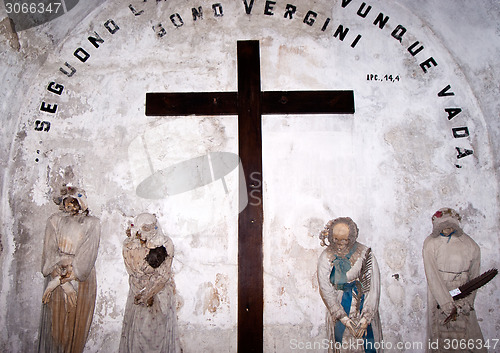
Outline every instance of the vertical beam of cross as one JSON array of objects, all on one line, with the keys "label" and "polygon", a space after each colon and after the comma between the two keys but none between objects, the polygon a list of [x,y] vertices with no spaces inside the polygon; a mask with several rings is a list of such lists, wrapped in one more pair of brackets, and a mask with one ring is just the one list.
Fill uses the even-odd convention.
[{"label": "vertical beam of cross", "polygon": [[238,241],[238,352],[257,352],[262,351],[263,343],[263,251],[262,242],[263,218],[262,185],[262,147],[261,118],[262,114],[261,103],[259,44],[257,40],[248,42],[238,42],[237,48],[238,56],[238,100],[239,114],[238,118],[239,154],[247,183],[247,195],[256,191],[260,198],[259,202],[250,202],[246,208],[239,214],[238,225],[239,232]]}]

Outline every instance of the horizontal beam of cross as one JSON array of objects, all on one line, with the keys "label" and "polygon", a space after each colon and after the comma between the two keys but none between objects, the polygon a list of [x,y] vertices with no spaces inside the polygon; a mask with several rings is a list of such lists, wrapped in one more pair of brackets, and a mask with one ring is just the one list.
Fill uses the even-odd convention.
[{"label": "horizontal beam of cross", "polygon": [[[261,102],[262,114],[354,114],[354,95],[352,91],[264,91],[261,94]],[[183,93],[153,93],[146,93],[146,116],[175,116],[198,115],[235,115],[239,114],[238,105],[238,92],[205,92]]]}]

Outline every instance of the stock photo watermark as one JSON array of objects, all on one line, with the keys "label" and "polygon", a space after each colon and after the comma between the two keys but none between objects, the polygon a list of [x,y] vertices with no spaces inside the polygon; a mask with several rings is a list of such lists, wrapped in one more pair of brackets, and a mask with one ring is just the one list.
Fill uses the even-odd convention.
[{"label": "stock photo watermark", "polygon": [[[158,170],[153,167],[153,159],[145,149],[146,158],[149,162],[150,175],[141,181],[137,187],[136,192],[139,197],[158,200],[191,191],[218,181],[222,186],[221,192],[227,194],[231,192],[225,180],[230,173],[237,170],[238,174],[238,209],[240,213],[248,206],[260,206],[262,202],[262,174],[258,172],[249,172],[247,181],[243,172],[244,167],[238,155],[230,152],[210,152],[206,154],[172,164]],[[340,182],[334,184],[337,189],[335,201],[336,204],[364,204],[366,197],[366,190],[371,189],[372,181],[369,176],[357,175],[350,178],[342,178],[335,174]],[[306,179],[308,188],[320,190],[332,183],[332,175],[318,174],[310,174]]]},{"label": "stock photo watermark", "polygon": [[409,341],[403,342],[387,342],[383,341],[377,342],[372,342],[362,339],[340,342],[336,342],[328,339],[324,339],[319,341],[302,341],[295,339],[291,339],[289,347],[292,350],[298,350],[298,351],[335,349],[352,350],[380,350],[393,351],[397,352],[402,351],[423,352],[427,349],[436,349],[441,348],[447,350],[470,350],[486,348],[493,350],[500,346],[499,343],[500,339],[444,339],[428,340],[427,342],[417,341],[413,342]]},{"label": "stock photo watermark", "polygon": [[57,18],[63,15],[72,9],[78,4],[79,0],[7,0],[3,0],[4,4],[5,10],[13,25],[13,29],[17,32],[41,25]]}]

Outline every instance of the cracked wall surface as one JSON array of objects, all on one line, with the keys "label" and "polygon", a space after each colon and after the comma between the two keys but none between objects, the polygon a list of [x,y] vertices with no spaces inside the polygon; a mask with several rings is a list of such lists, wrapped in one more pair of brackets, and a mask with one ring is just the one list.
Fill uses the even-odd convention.
[{"label": "cracked wall surface", "polygon": [[[95,0],[80,2],[65,15],[39,26],[15,32],[4,8],[0,12],[0,104],[3,124],[0,133],[1,222],[0,325],[0,350],[11,353],[36,350],[44,278],[40,272],[44,228],[47,218],[58,209],[51,197],[64,182],[85,188],[91,213],[101,219],[101,243],[96,264],[98,287],[96,310],[85,352],[117,352],[129,281],[121,254],[127,224],[140,212],[155,212],[163,229],[175,243],[174,275],[181,342],[185,352],[236,351],[237,307],[237,243],[239,167],[213,161],[221,152],[238,155],[238,125],[236,116],[145,117],[145,92],[235,91],[237,87],[236,41],[259,39],[262,90],[354,90],[356,114],[317,116],[263,116],[263,194],[250,194],[248,202],[264,202],[264,352],[286,352],[325,339],[325,308],[317,290],[316,265],[322,249],[318,235],[330,219],[348,215],[360,226],[359,240],[373,248],[381,270],[381,317],[385,342],[425,342],[426,285],[421,254],[423,241],[431,230],[431,215],[441,207],[453,207],[462,214],[464,230],[482,247],[482,271],[498,266],[499,190],[500,106],[498,102],[500,35],[498,4],[492,0],[479,5],[464,1],[369,1],[324,1],[256,2],[232,1],[214,3],[205,1],[132,2]],[[476,308],[485,339],[497,339],[500,332],[498,278],[477,293]],[[179,190],[189,182],[195,188],[154,198],[138,194],[137,187],[151,176],[164,170]],[[389,17],[385,26],[375,22],[380,13]],[[221,167],[225,177],[215,177]]]}]

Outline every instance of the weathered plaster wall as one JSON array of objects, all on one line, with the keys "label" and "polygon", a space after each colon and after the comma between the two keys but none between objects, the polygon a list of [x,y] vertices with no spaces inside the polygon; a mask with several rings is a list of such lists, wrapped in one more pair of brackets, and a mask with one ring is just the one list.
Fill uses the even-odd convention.
[{"label": "weathered plaster wall", "polygon": [[[289,1],[298,8],[293,19],[284,18],[287,2],[278,1],[266,16],[265,1],[256,0],[249,16],[242,1],[220,2],[223,12],[214,12],[210,1],[131,2],[136,11],[145,10],[135,17],[127,2],[95,1],[82,3],[58,20],[15,34],[0,28],[2,125],[1,135],[2,195],[0,324],[5,328],[0,335],[0,349],[7,352],[31,351],[36,347],[43,279],[39,272],[45,220],[58,208],[51,202],[52,194],[63,181],[85,187],[92,213],[102,220],[102,240],[96,265],[99,289],[94,320],[86,352],[116,352],[128,287],[121,252],[125,228],[133,216],[146,210],[157,214],[164,231],[171,236],[177,249],[174,264],[181,341],[186,352],[236,351],[236,326],[238,177],[235,169],[226,177],[227,193],[221,181],[172,197],[154,200],[137,197],[136,188],[153,170],[159,170],[211,152],[237,152],[237,122],[235,117],[156,118],[144,116],[145,91],[228,91],[236,89],[236,40],[260,39],[263,90],[354,89],[356,116],[265,116],[263,124],[264,160],[265,352],[290,352],[292,342],[319,342],[325,337],[324,306],[319,296],[315,271],[320,249],[318,234],[328,219],[350,215],[360,227],[360,241],[372,247],[381,267],[382,293],[380,308],[385,338],[389,343],[425,341],[426,286],[421,257],[422,242],[431,229],[430,218],[436,209],[448,205],[461,211],[465,230],[482,246],[482,270],[498,265],[499,192],[498,147],[500,107],[498,101],[500,36],[498,4],[491,0],[478,5],[463,1],[371,1],[372,10],[365,19],[356,14],[362,2],[354,0],[343,8],[342,1]],[[498,283],[498,279],[477,294],[477,310],[485,338],[496,339],[500,330]],[[367,74],[400,76],[397,82],[369,81]],[[372,24],[379,11],[391,17],[383,30]],[[351,29],[343,42],[332,36],[339,23]],[[45,90],[52,80],[65,86],[61,97]],[[41,101],[59,106],[55,115],[39,111]],[[310,27],[302,21],[308,10],[318,13],[317,22]],[[51,121],[50,132],[34,130],[35,120]],[[452,129],[467,126],[471,136],[454,139]],[[426,48],[416,56],[409,55],[407,48],[416,41]],[[474,155],[457,160],[455,147],[474,150]],[[400,42],[390,34],[400,24],[408,30]],[[438,64],[424,73],[419,64],[432,56]],[[70,78],[58,71],[67,62],[78,71]],[[72,54],[79,47],[91,55],[84,64]],[[192,21],[191,7],[203,6],[204,18]],[[464,111],[449,121],[444,108],[459,107]],[[96,49],[86,39],[96,31],[103,40]],[[185,23],[176,29],[168,17],[178,12]],[[449,84],[455,95],[442,98],[436,94]],[[332,19],[327,30],[321,31],[327,17]],[[363,39],[351,47],[358,33]]]}]

